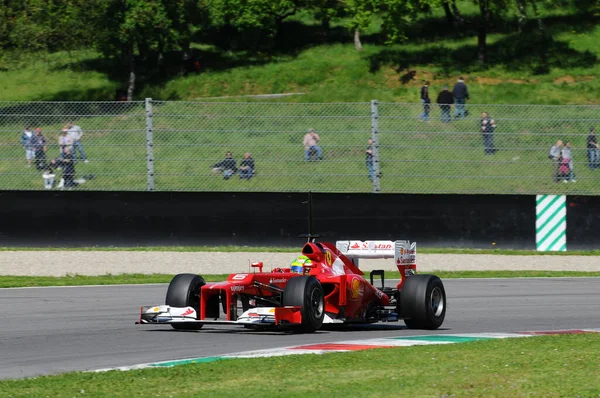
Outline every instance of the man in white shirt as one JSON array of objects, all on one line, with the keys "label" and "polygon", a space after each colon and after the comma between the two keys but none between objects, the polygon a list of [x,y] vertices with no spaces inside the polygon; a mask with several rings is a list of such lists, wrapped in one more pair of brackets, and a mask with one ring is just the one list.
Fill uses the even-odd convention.
[{"label": "man in white shirt", "polygon": [[79,155],[80,159],[87,163],[89,162],[84,152],[83,147],[81,143],[81,139],[83,134],[81,127],[72,123],[74,122],[68,122],[66,126],[69,135],[73,141],[73,154],[72,152],[73,159],[77,159],[77,151],[79,151]]}]

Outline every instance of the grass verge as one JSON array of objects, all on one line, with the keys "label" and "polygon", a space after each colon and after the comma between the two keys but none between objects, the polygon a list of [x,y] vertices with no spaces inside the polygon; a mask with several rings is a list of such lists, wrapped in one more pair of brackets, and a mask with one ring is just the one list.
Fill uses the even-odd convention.
[{"label": "grass verge", "polygon": [[[74,274],[64,276],[59,277],[43,276],[0,276],[0,288],[33,287],[66,286],[103,285],[169,283],[174,276],[170,274],[128,274],[89,276]],[[443,279],[466,278],[526,278],[549,277],[600,277],[600,272],[556,271],[433,271],[433,273]],[[202,275],[207,282],[215,282],[225,280],[229,274],[220,274],[216,275]],[[386,279],[396,279],[400,277],[398,271],[390,271],[385,274]]]},{"label": "grass verge", "polygon": [[[360,352],[250,359],[236,359],[186,365],[172,368],[149,369],[126,372],[116,371],[104,373],[75,373],[21,380],[0,381],[0,395],[7,397],[38,397],[42,396],[63,397],[85,396],[104,397],[130,397],[239,396],[242,390],[244,396],[284,396],[289,397],[320,396],[326,397],[343,395],[349,397],[410,396],[426,397],[473,396],[540,396],[547,397],[570,396],[595,397],[600,394],[600,373],[596,348],[600,343],[600,334],[583,334],[579,335],[551,336],[487,341],[447,345],[422,346],[388,349],[377,349]],[[303,369],[302,378],[291,369]]]}]

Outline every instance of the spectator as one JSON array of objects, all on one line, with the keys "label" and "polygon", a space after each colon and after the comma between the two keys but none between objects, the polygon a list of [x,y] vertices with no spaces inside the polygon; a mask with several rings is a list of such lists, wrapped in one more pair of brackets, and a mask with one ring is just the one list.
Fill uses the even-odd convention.
[{"label": "spectator", "polygon": [[255,164],[253,158],[252,158],[250,153],[245,153],[244,158],[240,163],[240,168],[239,166],[240,174],[240,179],[246,179],[248,180],[253,177],[253,176],[255,172]]},{"label": "spectator", "polygon": [[64,158],[68,150],[68,153],[70,158],[73,148],[73,141],[71,137],[68,133],[68,129],[64,128],[63,128],[59,137],[58,141],[60,149],[60,158]]},{"label": "spectator", "polygon": [[481,129],[483,137],[484,153],[487,155],[493,155],[496,151],[494,145],[494,133],[496,126],[495,120],[491,118],[487,112],[483,112],[481,122]]},{"label": "spectator", "polygon": [[31,167],[31,163],[35,156],[35,152],[33,148],[33,137],[34,135],[29,125],[27,125],[24,130],[21,136],[20,143],[25,150],[27,165],[26,167]]},{"label": "spectator", "polygon": [[596,169],[600,167],[599,150],[600,146],[597,141],[595,128],[592,127],[587,138],[587,148],[588,164],[590,169],[592,170]]},{"label": "spectator", "polygon": [[42,175],[44,181],[44,185],[45,189],[52,189],[54,185],[55,177],[55,173],[50,163],[45,169]]},{"label": "spectator", "polygon": [[560,180],[560,165],[561,165],[563,142],[560,140],[558,140],[555,145],[550,148],[549,153],[549,158],[551,159],[553,168],[553,180],[558,183]]},{"label": "spectator", "polygon": [[420,94],[421,102],[423,105],[423,112],[419,117],[419,119],[423,120],[424,122],[428,122],[429,120],[430,107],[431,101],[429,95],[429,81],[426,81],[424,85],[421,87]]},{"label": "spectator", "polygon": [[320,140],[319,136],[314,129],[310,128],[308,132],[304,137],[303,142],[305,150],[304,155],[305,161],[308,161],[312,159],[314,154],[318,160],[322,160],[322,150],[318,144]]},{"label": "spectator", "polygon": [[439,93],[436,101],[440,108],[441,112],[441,119],[442,123],[447,123],[451,121],[450,110],[454,100],[453,94],[448,90],[448,86],[446,84],[440,93]]},{"label": "spectator", "polygon": [[369,138],[368,143],[368,145],[365,152],[366,154],[366,164],[368,171],[369,178],[373,183],[374,177],[373,156],[372,148],[373,144],[373,140]]},{"label": "spectator", "polygon": [[573,168],[573,160],[571,148],[571,142],[567,141],[562,149],[561,154],[562,159],[561,163],[568,165],[568,179],[564,179],[564,183],[570,181],[574,183],[575,182]]},{"label": "spectator", "polygon": [[36,128],[35,133],[32,139],[32,146],[34,151],[36,167],[37,170],[44,170],[46,167],[46,157],[47,145],[46,138],[43,136],[41,128]]},{"label": "spectator", "polygon": [[75,173],[75,162],[70,148],[65,148],[61,155],[56,159],[51,161],[52,168],[62,168],[62,178],[59,184],[58,188],[66,188],[70,189],[76,187],[78,184],[74,181]]},{"label": "spectator", "polygon": [[77,151],[79,151],[79,158],[85,162],[85,164],[89,162],[84,152],[83,147],[81,143],[83,132],[80,126],[72,124],[74,122],[68,122],[66,126],[69,135],[73,141],[73,149],[72,153],[74,161],[77,157]]},{"label": "spectator", "polygon": [[232,158],[232,153],[228,151],[226,154],[225,159],[213,165],[213,172],[223,173],[223,178],[226,180],[230,179],[237,170],[236,163],[235,159]]},{"label": "spectator", "polygon": [[466,102],[469,98],[468,88],[464,81],[463,77],[459,77],[458,81],[454,86],[452,93],[454,97],[456,105],[455,110],[455,118],[462,118],[466,117],[467,113],[465,107]]}]

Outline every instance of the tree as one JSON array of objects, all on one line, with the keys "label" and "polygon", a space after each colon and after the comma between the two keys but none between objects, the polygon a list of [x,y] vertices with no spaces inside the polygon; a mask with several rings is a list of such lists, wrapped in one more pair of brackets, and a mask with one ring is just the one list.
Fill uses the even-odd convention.
[{"label": "tree", "polygon": [[194,17],[197,5],[193,0],[93,0],[101,9],[95,25],[97,32],[95,39],[96,45],[104,55],[118,62],[127,69],[127,99],[132,101],[135,89],[137,75],[136,58],[149,62],[150,54],[157,54],[157,59],[161,59],[166,51],[179,50],[184,46],[189,47],[191,41],[192,29],[191,21]]}]

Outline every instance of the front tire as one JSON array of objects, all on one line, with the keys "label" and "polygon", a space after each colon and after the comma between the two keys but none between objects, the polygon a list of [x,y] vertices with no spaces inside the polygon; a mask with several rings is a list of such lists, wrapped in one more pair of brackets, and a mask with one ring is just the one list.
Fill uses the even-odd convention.
[{"label": "front tire", "polygon": [[425,329],[434,330],[439,328],[442,324],[444,320],[447,306],[445,290],[442,281],[436,275],[413,275],[406,279],[400,295],[400,312],[407,327],[411,329]]},{"label": "front tire", "polygon": [[[200,311],[200,288],[207,283],[205,281],[201,276],[193,274],[177,274],[171,281],[167,291],[165,304],[174,307],[193,307],[199,317]],[[170,325],[175,329],[182,330],[197,330],[201,329],[203,325],[199,323],[174,323]]]},{"label": "front tire", "polygon": [[324,291],[322,286],[318,280],[313,276],[300,276],[289,279],[283,293],[282,302],[284,306],[301,306],[302,323],[299,330],[305,333],[311,333],[317,330],[322,326],[325,314]]}]

